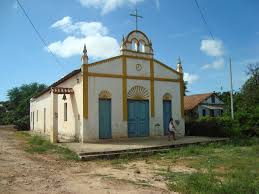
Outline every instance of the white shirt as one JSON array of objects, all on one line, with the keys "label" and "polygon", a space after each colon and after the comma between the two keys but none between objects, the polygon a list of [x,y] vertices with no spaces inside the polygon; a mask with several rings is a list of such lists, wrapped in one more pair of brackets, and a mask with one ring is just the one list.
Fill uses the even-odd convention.
[{"label": "white shirt", "polygon": [[169,131],[171,131],[175,132],[175,128],[173,124],[171,123],[173,122],[169,122]]}]

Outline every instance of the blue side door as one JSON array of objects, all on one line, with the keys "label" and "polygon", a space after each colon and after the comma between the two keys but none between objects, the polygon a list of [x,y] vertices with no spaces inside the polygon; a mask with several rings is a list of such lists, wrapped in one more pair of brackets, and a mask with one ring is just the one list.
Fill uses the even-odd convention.
[{"label": "blue side door", "polygon": [[99,99],[99,138],[102,139],[107,139],[112,138],[111,127],[111,100],[109,99]]},{"label": "blue side door", "polygon": [[164,100],[163,103],[163,121],[164,131],[164,135],[167,135],[168,133],[169,120],[170,120],[172,114],[171,105],[171,101],[168,100]]},{"label": "blue side door", "polygon": [[149,102],[144,100],[128,100],[128,136],[131,137],[144,137],[149,136]]}]

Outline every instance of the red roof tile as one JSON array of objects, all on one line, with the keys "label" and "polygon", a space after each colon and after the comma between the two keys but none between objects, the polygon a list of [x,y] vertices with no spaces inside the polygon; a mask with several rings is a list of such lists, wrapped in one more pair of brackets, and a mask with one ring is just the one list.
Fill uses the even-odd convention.
[{"label": "red roof tile", "polygon": [[214,93],[206,93],[204,94],[199,94],[187,96],[184,96],[184,109],[185,111],[192,110],[194,108],[203,101],[212,95]]}]

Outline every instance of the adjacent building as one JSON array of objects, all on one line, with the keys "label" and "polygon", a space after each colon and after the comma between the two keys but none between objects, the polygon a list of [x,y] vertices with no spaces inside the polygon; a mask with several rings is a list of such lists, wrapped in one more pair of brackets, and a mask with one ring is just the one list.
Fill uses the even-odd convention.
[{"label": "adjacent building", "polygon": [[223,113],[223,107],[224,105],[223,101],[218,98],[218,96],[214,93],[206,93],[202,94],[197,94],[188,96],[184,96],[184,104],[185,120],[188,121],[197,119],[200,117],[205,116],[209,116],[213,117],[222,115]]}]

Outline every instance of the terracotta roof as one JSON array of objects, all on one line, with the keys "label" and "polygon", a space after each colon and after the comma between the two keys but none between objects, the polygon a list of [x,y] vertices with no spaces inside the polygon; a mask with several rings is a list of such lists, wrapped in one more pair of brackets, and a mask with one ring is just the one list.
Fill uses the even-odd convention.
[{"label": "terracotta roof", "polygon": [[214,93],[206,93],[204,94],[199,94],[187,96],[184,96],[184,110],[186,111],[194,109],[196,106],[209,97]]},{"label": "terracotta roof", "polygon": [[37,98],[47,92],[50,91],[51,88],[54,87],[58,86],[60,84],[68,79],[72,77],[82,71],[80,70],[82,69],[77,69],[73,71],[68,74],[59,80],[48,87],[44,90],[33,97],[33,98]]}]

